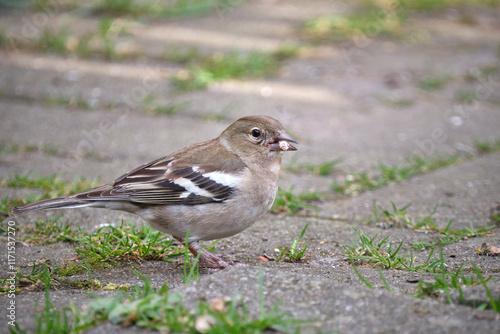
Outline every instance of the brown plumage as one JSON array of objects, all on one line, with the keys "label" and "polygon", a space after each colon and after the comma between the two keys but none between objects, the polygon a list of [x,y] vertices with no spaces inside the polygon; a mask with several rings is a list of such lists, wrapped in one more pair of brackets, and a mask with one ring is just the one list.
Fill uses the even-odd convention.
[{"label": "brown plumage", "polygon": [[[94,207],[125,211],[137,214],[155,228],[171,235],[182,242],[189,230],[189,248],[195,257],[200,250],[200,240],[211,240],[231,236],[249,227],[270,208],[275,198],[283,148],[290,150],[297,150],[291,145],[282,145],[285,143],[298,143],[286,134],[280,122],[270,116],[248,116],[240,119],[232,124],[217,138],[183,148],[165,157],[150,162],[128,172],[111,183],[74,195],[25,204],[14,208],[14,213],[18,214],[34,210],[85,207]],[[200,257],[200,263],[210,268],[225,268],[228,264],[204,249]]]}]

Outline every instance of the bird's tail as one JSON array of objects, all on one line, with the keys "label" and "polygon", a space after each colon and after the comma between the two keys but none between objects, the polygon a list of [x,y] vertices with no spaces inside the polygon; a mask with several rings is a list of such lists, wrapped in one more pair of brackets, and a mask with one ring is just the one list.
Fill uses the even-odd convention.
[{"label": "bird's tail", "polygon": [[75,199],[70,196],[65,197],[61,197],[50,199],[43,200],[36,202],[24,204],[13,208],[13,214],[19,214],[24,213],[29,211],[51,209],[75,208],[89,206],[93,204],[92,202]]}]

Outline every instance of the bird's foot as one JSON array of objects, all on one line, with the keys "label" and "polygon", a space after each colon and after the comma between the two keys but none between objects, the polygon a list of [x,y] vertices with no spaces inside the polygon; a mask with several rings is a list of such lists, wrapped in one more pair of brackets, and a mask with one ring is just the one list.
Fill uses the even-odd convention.
[{"label": "bird's foot", "polygon": [[[198,262],[200,266],[203,266],[212,269],[216,269],[221,270],[231,266],[233,264],[224,261],[207,250],[203,249],[201,249],[201,254],[199,254],[199,260]],[[194,253],[190,246],[190,249],[194,256],[198,256],[198,252]],[[213,272],[215,271],[210,271]]]},{"label": "bird's foot", "polygon": [[[202,248],[199,241],[195,241],[188,244],[188,248],[195,258],[198,257],[198,263],[200,266],[208,268],[210,273],[214,273],[229,267],[233,265],[233,263],[224,261],[207,250]],[[178,241],[185,245],[185,240],[175,237]]]}]

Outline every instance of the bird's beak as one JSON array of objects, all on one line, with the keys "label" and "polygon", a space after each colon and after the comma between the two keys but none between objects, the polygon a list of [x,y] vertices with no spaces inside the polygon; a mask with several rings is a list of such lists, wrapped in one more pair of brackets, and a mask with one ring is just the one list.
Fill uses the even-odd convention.
[{"label": "bird's beak", "polygon": [[269,144],[271,150],[276,151],[295,151],[298,149],[289,143],[293,143],[298,144],[298,142],[284,132],[280,131],[277,135],[273,137]]}]

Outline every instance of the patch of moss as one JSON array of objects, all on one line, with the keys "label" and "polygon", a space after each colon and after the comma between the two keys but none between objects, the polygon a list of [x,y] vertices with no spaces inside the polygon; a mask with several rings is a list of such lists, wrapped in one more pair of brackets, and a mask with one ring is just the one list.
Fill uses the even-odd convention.
[{"label": "patch of moss", "polygon": [[109,268],[115,267],[117,264],[117,262],[109,261],[103,261],[93,258],[85,258],[86,266],[79,261],[75,261],[69,262],[63,265],[57,266],[54,270],[56,277],[68,277],[88,272],[89,268],[92,272],[96,271],[100,271]]},{"label": "patch of moss", "polygon": [[34,224],[30,223],[21,227],[23,241],[30,244],[43,245],[47,245],[56,243],[60,241],[77,241],[77,237],[83,233],[79,230],[72,230],[70,225],[60,221],[61,216],[54,218],[50,218],[43,220],[39,218]]},{"label": "patch of moss", "polygon": [[104,287],[102,287],[102,284],[98,279],[79,281],[75,281],[67,279],[62,279],[64,280],[60,280],[60,283],[74,289],[91,290],[100,290]]}]

